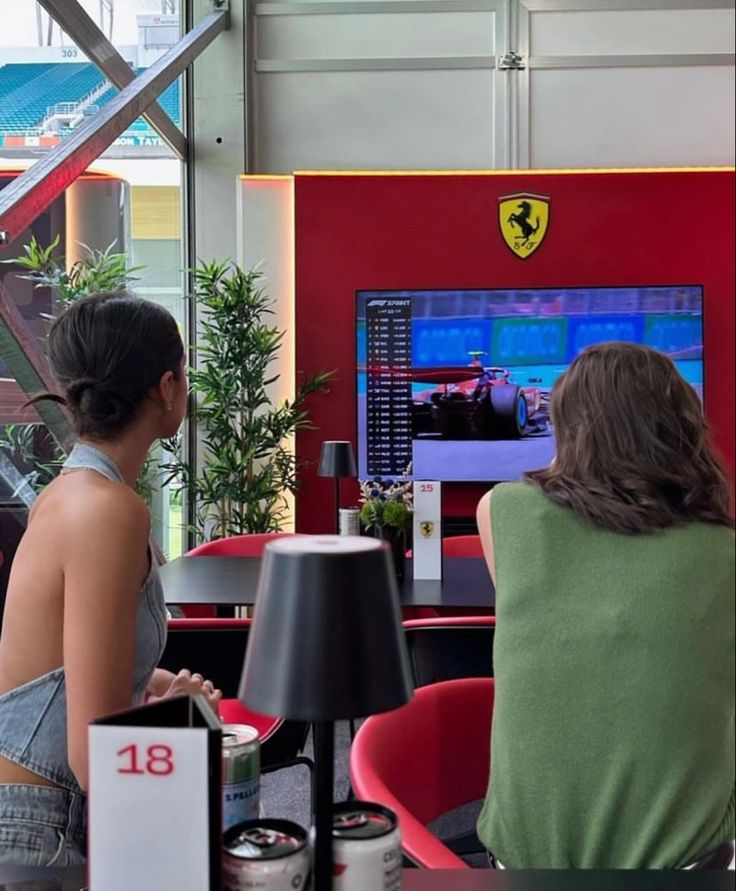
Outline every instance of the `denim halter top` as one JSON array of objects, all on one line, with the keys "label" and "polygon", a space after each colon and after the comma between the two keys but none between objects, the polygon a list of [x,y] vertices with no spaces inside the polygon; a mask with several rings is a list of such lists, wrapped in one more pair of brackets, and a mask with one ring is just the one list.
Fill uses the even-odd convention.
[{"label": "denim halter top", "polygon": [[[67,713],[64,668],[60,667],[0,696],[0,755],[45,778],[67,791],[79,793],[80,788],[68,764],[67,749]],[[140,591],[136,620],[133,704],[141,704],[151,676],[161,657],[166,639],[166,608],[153,549],[149,548],[151,564],[149,573]],[[65,469],[86,469],[95,471],[112,481],[123,481],[120,471],[106,454],[88,444],[76,443],[65,464]]]}]

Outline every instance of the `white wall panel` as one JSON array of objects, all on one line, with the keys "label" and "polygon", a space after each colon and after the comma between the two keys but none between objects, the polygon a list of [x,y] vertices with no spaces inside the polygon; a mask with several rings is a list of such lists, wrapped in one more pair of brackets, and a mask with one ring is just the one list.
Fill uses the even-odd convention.
[{"label": "white wall panel", "polygon": [[312,15],[261,16],[258,21],[258,59],[402,58],[493,55],[495,44],[493,18],[487,12],[463,13],[446,12],[425,14],[399,13]]},{"label": "white wall panel", "polygon": [[256,4],[254,20],[255,67],[252,114],[254,172],[288,173],[296,169],[367,169],[489,168],[508,165],[508,78],[495,70],[496,55],[506,49],[508,0],[387,0],[380,2],[277,2]]},{"label": "white wall panel", "polygon": [[598,11],[567,11],[535,13],[530,14],[530,54],[534,56],[543,55],[592,55],[608,53],[629,54],[688,53],[719,53],[734,52],[734,9],[692,9],[628,10],[616,11],[603,9]]},{"label": "white wall panel", "polygon": [[[254,5],[251,123],[251,171],[284,174],[296,169],[406,169],[730,164],[734,157],[733,86],[734,4],[721,0],[427,0],[274,0]],[[498,72],[495,60],[511,49],[522,53],[525,69]]]},{"label": "white wall panel", "polygon": [[726,165],[734,163],[734,3],[719,0],[541,0],[516,0],[514,37],[528,67],[518,77],[519,167]]},{"label": "white wall panel", "polygon": [[530,76],[530,167],[727,165],[734,162],[734,118],[732,110],[734,101],[733,68],[723,67],[642,68],[533,71]]},{"label": "white wall panel", "polygon": [[260,171],[287,172],[297,169],[403,169],[488,168],[494,166],[494,113],[493,84],[494,72],[466,70],[440,71],[317,72],[293,74],[270,74],[260,77],[257,98],[257,158]]}]

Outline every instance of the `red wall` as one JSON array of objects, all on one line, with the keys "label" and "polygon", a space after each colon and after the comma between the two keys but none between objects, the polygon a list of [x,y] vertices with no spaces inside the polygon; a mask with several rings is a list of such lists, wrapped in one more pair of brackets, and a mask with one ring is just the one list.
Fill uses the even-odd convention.
[{"label": "red wall", "polygon": [[[376,175],[304,174],[296,176],[296,371],[311,374],[324,369],[337,369],[330,395],[314,397],[309,412],[318,429],[298,435],[297,456],[310,462],[297,501],[297,528],[308,533],[333,529],[333,481],[314,476],[322,440],[356,438],[355,373],[355,291],[361,289],[423,289],[703,284],[705,299],[705,404],[716,442],[734,471],[734,179],[733,170],[641,171],[637,172],[532,172],[442,175],[402,174]],[[502,241],[497,220],[498,196],[528,191],[550,197],[549,227],[545,240],[531,256],[521,261]],[[486,485],[447,484],[442,492],[446,514],[471,514]],[[343,505],[357,503],[357,487],[344,481]]]}]

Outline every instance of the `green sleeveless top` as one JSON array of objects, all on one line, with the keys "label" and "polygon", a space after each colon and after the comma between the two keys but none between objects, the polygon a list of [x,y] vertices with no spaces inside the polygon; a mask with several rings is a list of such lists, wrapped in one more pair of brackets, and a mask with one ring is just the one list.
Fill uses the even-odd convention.
[{"label": "green sleeveless top", "polygon": [[725,527],[696,522],[649,535],[627,536],[598,529],[568,509],[555,505],[532,484],[502,484],[493,490],[491,511],[496,575],[495,693],[489,790],[478,822],[478,836],[506,868],[678,868],[734,837],[734,537]]}]

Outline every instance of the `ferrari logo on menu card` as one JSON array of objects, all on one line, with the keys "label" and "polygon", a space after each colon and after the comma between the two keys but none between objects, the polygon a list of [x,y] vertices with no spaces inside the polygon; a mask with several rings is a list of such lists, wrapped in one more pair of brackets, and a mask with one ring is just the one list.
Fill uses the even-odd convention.
[{"label": "ferrari logo on menu card", "polygon": [[499,223],[503,239],[516,256],[525,259],[533,254],[543,241],[548,229],[550,198],[529,193],[518,193],[499,197]]},{"label": "ferrari logo on menu card", "polygon": [[420,524],[420,528],[422,535],[425,539],[431,538],[434,530],[434,522],[425,521]]}]

